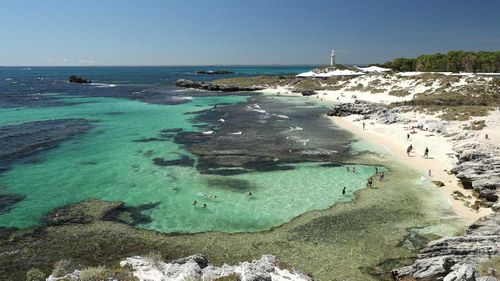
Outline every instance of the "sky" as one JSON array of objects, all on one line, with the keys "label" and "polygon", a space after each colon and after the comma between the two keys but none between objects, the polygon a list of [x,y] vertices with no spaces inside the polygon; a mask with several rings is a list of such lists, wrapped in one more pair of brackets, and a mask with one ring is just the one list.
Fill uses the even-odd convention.
[{"label": "sky", "polygon": [[27,66],[48,65],[214,65],[328,64],[331,49],[336,49],[338,63],[349,64],[367,64],[384,62],[399,57],[414,57],[427,53],[446,52],[450,50],[495,51],[500,50],[500,0],[256,0],[89,0],[79,1],[57,0],[0,0],[0,66],[21,65]]}]

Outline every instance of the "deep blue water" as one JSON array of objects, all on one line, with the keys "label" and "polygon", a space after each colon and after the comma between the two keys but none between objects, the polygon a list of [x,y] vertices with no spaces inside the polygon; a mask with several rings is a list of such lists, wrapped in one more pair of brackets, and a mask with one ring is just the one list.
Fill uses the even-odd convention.
[{"label": "deep blue water", "polygon": [[[179,79],[206,80],[234,77],[240,77],[260,75],[293,75],[310,69],[313,66],[268,66],[234,67],[201,66],[197,67],[0,67],[0,107],[38,107],[64,105],[65,103],[59,98],[65,94],[100,97],[112,97],[129,98],[157,104],[168,104],[172,102],[169,98],[175,89],[175,81]],[[79,85],[68,83],[67,78],[72,75],[77,75],[93,81],[93,85]],[[227,75],[197,75],[195,71],[223,69],[236,73]]]}]

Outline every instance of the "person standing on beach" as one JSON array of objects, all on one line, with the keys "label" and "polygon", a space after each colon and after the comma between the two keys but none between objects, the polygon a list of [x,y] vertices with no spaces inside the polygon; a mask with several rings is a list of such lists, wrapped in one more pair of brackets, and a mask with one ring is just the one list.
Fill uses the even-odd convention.
[{"label": "person standing on beach", "polygon": [[363,129],[364,131],[365,129],[365,124],[366,126],[365,122],[362,123]]},{"label": "person standing on beach", "polygon": [[371,176],[369,179],[368,177],[367,186],[370,188],[372,188],[373,181]]},{"label": "person standing on beach", "polygon": [[413,149],[413,147],[411,143],[410,145],[407,149],[407,153],[409,157],[410,155],[410,153]]},{"label": "person standing on beach", "polygon": [[380,181],[383,181],[384,177],[385,177],[384,172],[381,172],[379,178],[380,176]]},{"label": "person standing on beach", "polygon": [[427,158],[428,158],[429,151],[428,147],[426,147],[424,153],[424,157]]},{"label": "person standing on beach", "polygon": [[409,140],[410,136],[409,132],[408,134],[407,132],[407,140]]}]

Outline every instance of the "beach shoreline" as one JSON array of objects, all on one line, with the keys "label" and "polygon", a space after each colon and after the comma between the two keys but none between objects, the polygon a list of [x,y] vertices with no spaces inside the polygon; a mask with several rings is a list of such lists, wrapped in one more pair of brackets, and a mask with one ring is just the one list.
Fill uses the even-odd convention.
[{"label": "beach shoreline", "polygon": [[[414,124],[405,124],[398,122],[390,124],[383,124],[375,120],[365,120],[362,115],[350,115],[345,117],[327,116],[335,125],[351,133],[361,140],[383,149],[396,161],[414,170],[427,179],[437,183],[442,182],[444,186],[436,186],[451,209],[459,218],[464,220],[468,226],[479,219],[493,213],[492,209],[480,207],[477,211],[471,208],[477,198],[474,194],[474,190],[463,188],[459,179],[449,171],[455,166],[457,160],[456,153],[453,149],[453,144],[450,139],[442,135],[422,130],[412,128],[424,120],[437,120],[436,116],[413,112],[403,113],[406,117],[413,118]],[[360,100],[377,104],[386,104],[397,100],[399,98],[385,94],[372,94],[365,92],[325,91],[318,91],[316,95],[308,97],[312,100],[317,100],[334,104],[339,102],[350,103]],[[283,87],[267,88],[261,92],[267,95],[303,96],[299,93],[294,93]],[[409,145],[413,145],[413,150],[408,157],[406,150]],[[424,151],[427,146],[430,150],[428,158],[423,157]],[[362,128],[365,123],[365,129]]]},{"label": "beach shoreline", "polygon": [[[492,213],[491,208],[481,208],[477,211],[465,205],[464,201],[456,200],[452,192],[459,191],[467,197],[471,196],[470,200],[474,201],[474,196],[471,189],[465,189],[461,187],[459,178],[449,172],[454,164],[452,158],[442,151],[430,152],[430,157],[426,158],[422,156],[425,148],[425,141],[412,135],[409,141],[403,141],[406,132],[403,131],[400,138],[384,131],[382,126],[393,126],[378,124],[375,126],[366,125],[366,130],[362,128],[362,121],[356,121],[356,116],[348,117],[327,117],[337,126],[352,133],[355,136],[368,143],[382,148],[401,164],[413,169],[429,180],[444,183],[441,187],[436,186],[448,203],[451,209],[462,219],[469,225],[480,218]],[[430,137],[426,142],[440,141],[451,147],[444,137],[437,136]],[[406,153],[406,148],[411,143],[418,150],[413,152],[408,156]],[[431,175],[429,176],[428,170],[431,170]]]}]

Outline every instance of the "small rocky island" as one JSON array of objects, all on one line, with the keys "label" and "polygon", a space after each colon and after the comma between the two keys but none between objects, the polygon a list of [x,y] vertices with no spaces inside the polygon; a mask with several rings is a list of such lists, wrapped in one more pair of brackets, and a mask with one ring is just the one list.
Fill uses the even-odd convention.
[{"label": "small rocky island", "polygon": [[195,81],[183,79],[176,80],[176,86],[179,87],[187,88],[204,90],[211,91],[234,92],[243,91],[254,91],[263,90],[265,87],[257,86],[248,86],[250,87],[242,86],[237,86],[221,84],[214,84],[209,82],[205,82]]},{"label": "small rocky island", "polygon": [[200,70],[195,72],[197,73],[195,74],[208,75],[213,75],[217,74],[222,75],[230,74],[234,74],[234,72],[225,70]]},{"label": "small rocky island", "polygon": [[68,82],[73,83],[83,84],[88,83],[92,83],[92,81],[90,80],[85,79],[81,77],[74,75],[72,75],[68,78]]}]

